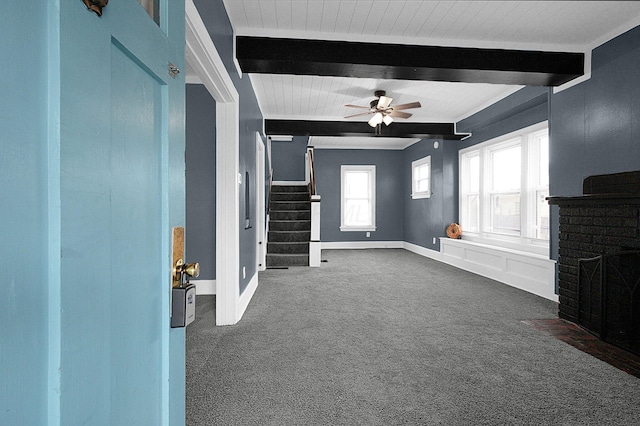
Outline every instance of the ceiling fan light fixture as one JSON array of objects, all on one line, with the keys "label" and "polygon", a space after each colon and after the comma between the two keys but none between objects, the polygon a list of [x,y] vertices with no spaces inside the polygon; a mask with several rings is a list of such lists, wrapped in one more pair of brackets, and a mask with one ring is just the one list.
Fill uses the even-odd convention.
[{"label": "ceiling fan light fixture", "polygon": [[382,90],[377,90],[374,92],[376,99],[371,100],[368,107],[362,105],[346,104],[345,107],[352,108],[365,109],[369,111],[345,116],[346,119],[374,114],[368,122],[368,125],[376,129],[376,133],[380,131],[381,125],[383,122],[387,127],[394,122],[394,117],[398,118],[406,119],[410,118],[413,114],[402,111],[407,109],[420,108],[421,104],[418,101],[391,106],[393,98],[386,96],[386,92]]},{"label": "ceiling fan light fixture", "polygon": [[383,122],[383,117],[382,113],[378,112],[369,120],[368,124],[372,127],[375,127]]}]

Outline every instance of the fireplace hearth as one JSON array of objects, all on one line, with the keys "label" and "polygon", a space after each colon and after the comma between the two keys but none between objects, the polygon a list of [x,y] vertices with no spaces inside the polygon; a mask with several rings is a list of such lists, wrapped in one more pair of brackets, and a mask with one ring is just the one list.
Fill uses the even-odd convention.
[{"label": "fireplace hearth", "polygon": [[549,203],[560,206],[560,223],[558,273],[559,297],[559,317],[573,322],[588,330],[603,340],[640,355],[640,171],[607,175],[591,176],[583,181],[583,195],[574,197],[549,197]]}]

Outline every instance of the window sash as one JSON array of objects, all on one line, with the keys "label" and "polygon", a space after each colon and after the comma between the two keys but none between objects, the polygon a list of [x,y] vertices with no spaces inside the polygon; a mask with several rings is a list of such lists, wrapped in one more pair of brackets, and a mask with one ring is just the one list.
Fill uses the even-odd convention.
[{"label": "window sash", "polygon": [[375,230],[375,166],[353,166],[343,165],[341,168],[341,224],[340,229],[343,231],[356,231],[363,230],[368,231]]},{"label": "window sash", "polygon": [[431,194],[430,188],[431,178],[431,156],[427,156],[412,162],[412,199],[423,198],[429,198]]},{"label": "window sash", "polygon": [[496,193],[490,193],[490,205],[491,209],[490,220],[491,221],[490,232],[507,235],[520,235],[521,229],[521,211],[520,206],[521,192],[498,192]]}]

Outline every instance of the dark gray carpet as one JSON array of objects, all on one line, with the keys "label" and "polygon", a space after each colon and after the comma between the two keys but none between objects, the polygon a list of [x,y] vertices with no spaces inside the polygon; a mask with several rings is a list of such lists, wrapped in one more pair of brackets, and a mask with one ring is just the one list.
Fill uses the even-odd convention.
[{"label": "dark gray carpet", "polygon": [[323,267],[265,271],[260,273],[258,290],[238,326],[214,327],[214,296],[198,296],[197,321],[187,329],[187,425],[634,425],[640,423],[640,380],[521,322],[525,319],[556,318],[557,306],[553,302],[402,250],[323,250]]}]

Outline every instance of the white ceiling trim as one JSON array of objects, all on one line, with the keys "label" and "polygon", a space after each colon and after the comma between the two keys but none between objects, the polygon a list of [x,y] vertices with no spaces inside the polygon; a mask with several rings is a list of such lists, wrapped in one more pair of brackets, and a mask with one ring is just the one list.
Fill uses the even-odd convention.
[{"label": "white ceiling trim", "polygon": [[312,146],[316,149],[365,149],[369,150],[373,149],[390,150],[403,150],[421,140],[423,140],[418,138],[389,138],[370,136],[372,137],[350,137],[310,136],[308,145]]}]

